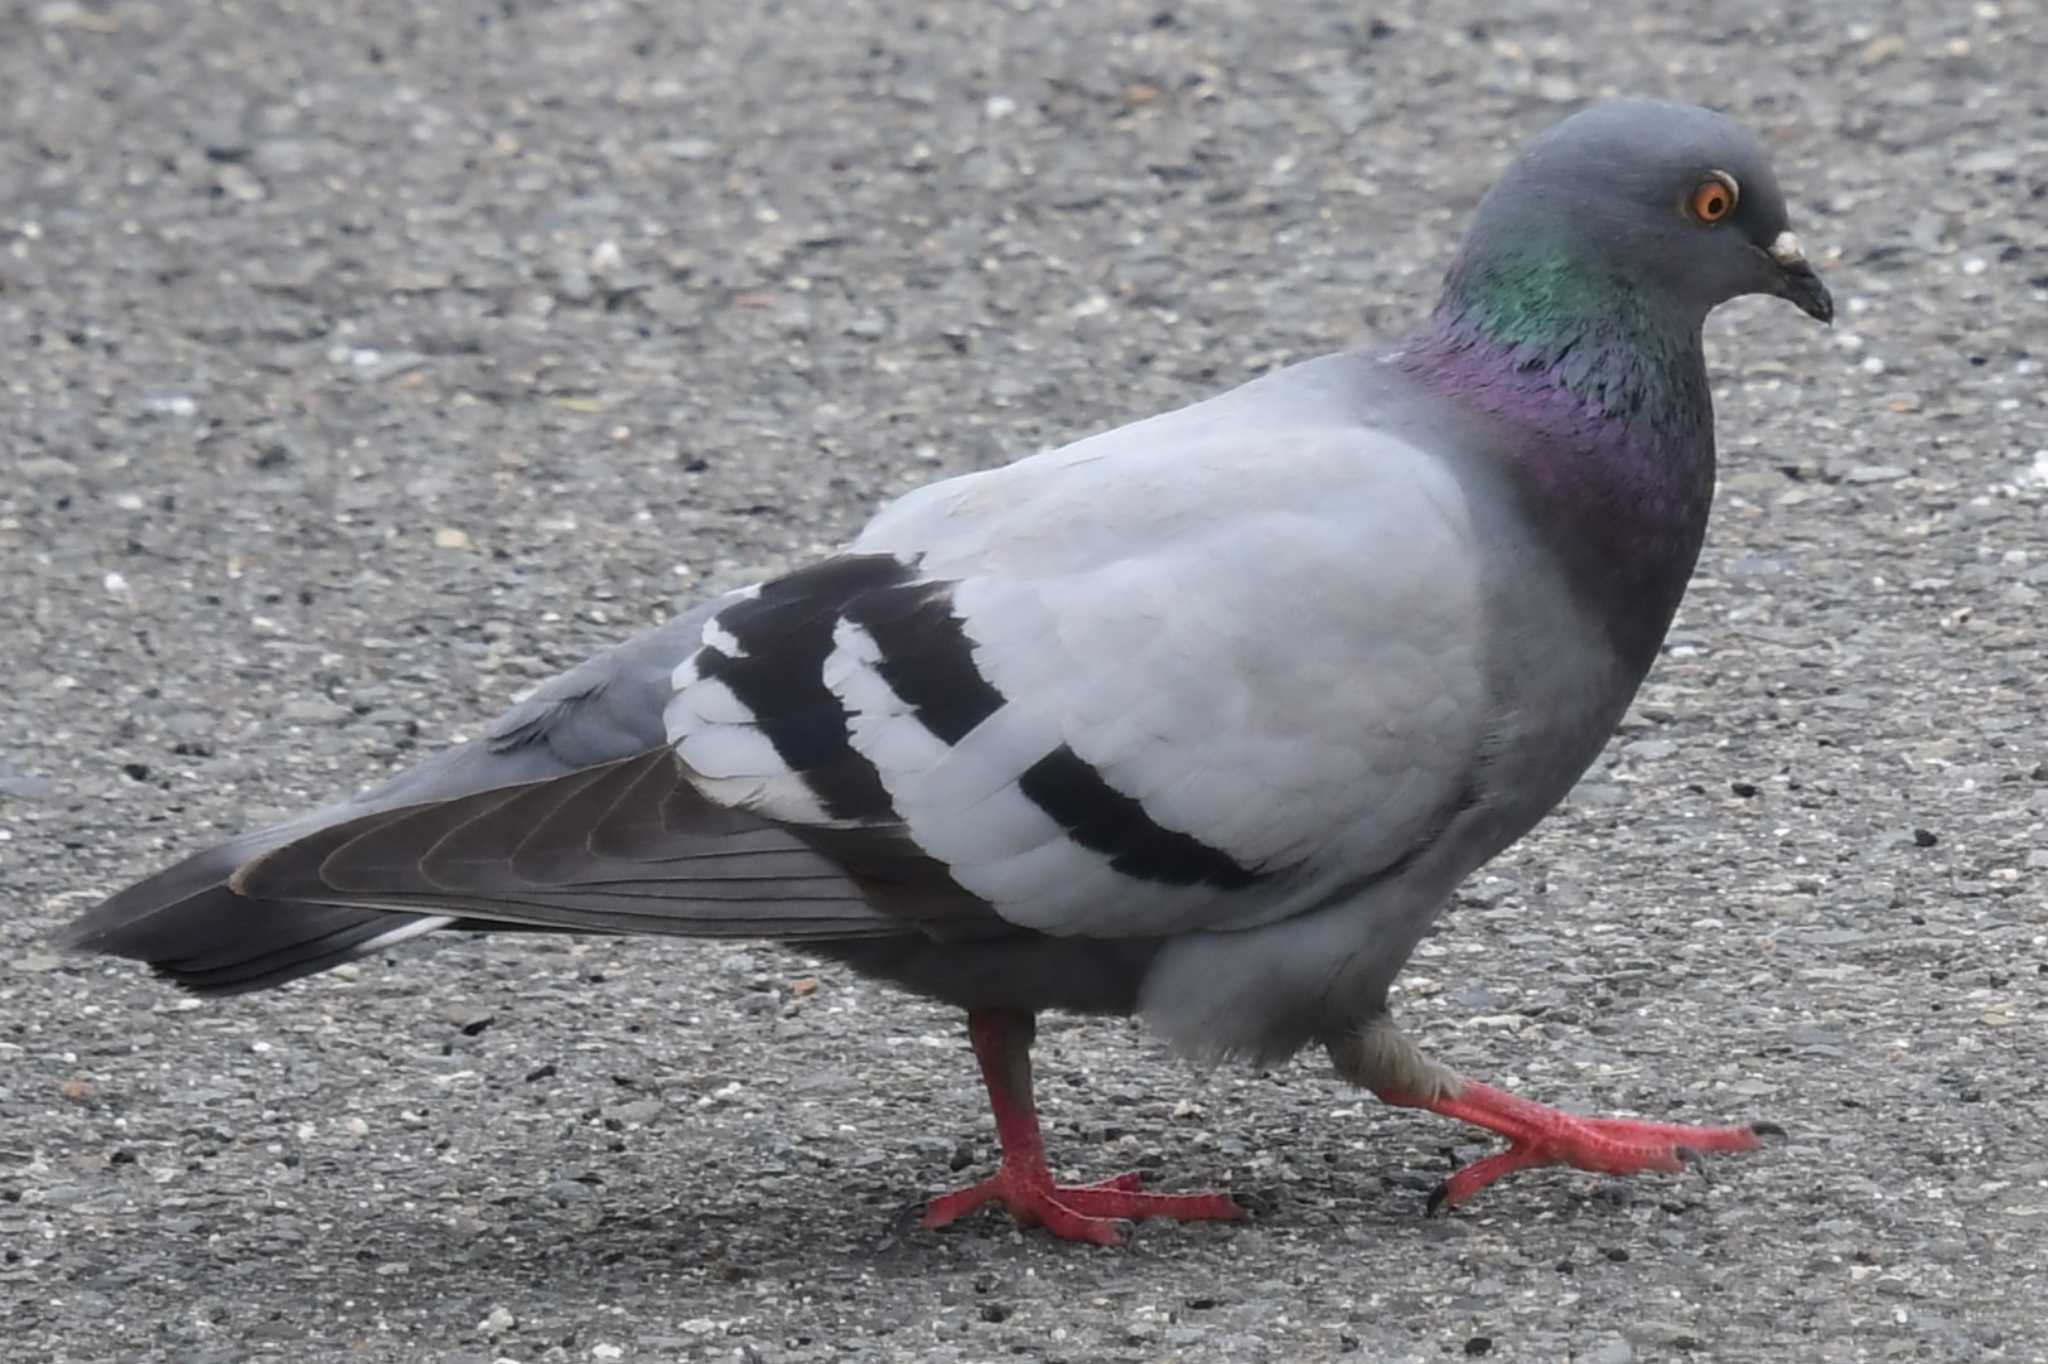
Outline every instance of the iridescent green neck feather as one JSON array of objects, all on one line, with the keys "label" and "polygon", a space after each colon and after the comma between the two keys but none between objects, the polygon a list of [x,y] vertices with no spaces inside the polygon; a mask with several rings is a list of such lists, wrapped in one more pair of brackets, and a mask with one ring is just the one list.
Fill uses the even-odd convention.
[{"label": "iridescent green neck feather", "polygon": [[1598,412],[1631,428],[1647,428],[1671,437],[1710,430],[1711,418],[1698,318],[1644,292],[1595,259],[1548,242],[1524,241],[1484,251],[1468,250],[1452,270],[1434,321],[1442,341],[1500,351],[1515,371],[1544,373],[1560,388],[1592,405]]}]

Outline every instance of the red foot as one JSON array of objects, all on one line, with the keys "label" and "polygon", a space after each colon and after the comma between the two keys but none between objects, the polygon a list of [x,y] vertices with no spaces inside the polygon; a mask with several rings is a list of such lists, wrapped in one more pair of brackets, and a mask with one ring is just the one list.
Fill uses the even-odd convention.
[{"label": "red foot", "polygon": [[1466,1082],[1459,1094],[1431,1100],[1394,1092],[1379,1096],[1389,1103],[1426,1109],[1499,1133],[1509,1139],[1509,1149],[1458,1169],[1429,1196],[1428,1212],[1460,1204],[1503,1176],[1521,1169],[1560,1164],[1596,1173],[1627,1175],[1648,1171],[1677,1172],[1708,1151],[1730,1152],[1757,1149],[1763,1135],[1782,1135],[1782,1129],[1770,1123],[1714,1127],[1574,1116],[1483,1084]]},{"label": "red foot", "polygon": [[1229,1196],[1220,1193],[1166,1194],[1141,1192],[1141,1177],[1134,1171],[1089,1185],[1057,1186],[1041,1163],[1034,1169],[1006,1162],[997,1174],[970,1187],[937,1197],[927,1207],[922,1220],[927,1228],[939,1228],[991,1202],[1000,1202],[1022,1227],[1040,1226],[1060,1239],[1114,1246],[1124,1243],[1124,1222],[1152,1218],[1169,1218],[1177,1220],[1239,1220],[1246,1214]]},{"label": "red foot", "polygon": [[1058,1238],[1112,1246],[1123,1243],[1125,1221],[1162,1217],[1180,1220],[1237,1220],[1246,1213],[1225,1194],[1155,1194],[1140,1191],[1141,1176],[1130,1172],[1091,1185],[1055,1186],[1047,1166],[1033,1097],[1029,1051],[1035,1031],[1035,1017],[1028,1012],[990,1009],[969,1011],[968,1033],[987,1088],[1004,1156],[998,1173],[974,1186],[933,1199],[922,1218],[927,1228],[942,1227],[990,1202],[1000,1202],[1022,1227],[1041,1226]]}]

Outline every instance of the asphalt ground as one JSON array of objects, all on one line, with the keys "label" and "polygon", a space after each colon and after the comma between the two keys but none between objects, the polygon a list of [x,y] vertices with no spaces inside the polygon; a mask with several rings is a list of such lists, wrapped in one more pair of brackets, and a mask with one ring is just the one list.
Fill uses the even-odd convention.
[{"label": "asphalt ground", "polygon": [[[2026,3],[1388,4],[751,2],[204,4],[13,0],[0,19],[0,1355],[21,1360],[849,1361],[1944,1360],[2047,1359],[2048,766],[2040,621],[2048,582],[2048,16]],[[1467,1072],[1582,1110],[1782,1123],[1787,1139],[1682,1177],[1517,1176],[1448,1218],[1423,1218],[1425,1192],[1483,1136],[1349,1091],[1313,1056],[1267,1073],[1195,1070],[1128,1023],[1046,1019],[1038,1054],[1054,1162],[1077,1176],[1144,1167],[1166,1187],[1234,1186],[1259,1212],[1236,1227],[1149,1226],[1121,1253],[1056,1243],[989,1214],[940,1235],[914,1225],[919,1199],[992,1168],[993,1135],[958,1017],[771,946],[455,937],[266,995],[202,1006],[126,965],[55,955],[44,935],[100,896],[204,842],[353,788],[475,727],[520,690],[680,603],[836,545],[894,492],[1203,396],[1280,363],[1401,329],[1424,310],[1473,202],[1522,138],[1603,92],[1670,94],[1729,108],[1773,144],[1798,226],[1844,306],[1832,334],[1765,299],[1726,307],[1710,324],[1723,473],[1707,554],[1665,654],[1610,752],[1553,820],[1470,885],[1409,969],[1396,1008],[1431,1053]]]}]

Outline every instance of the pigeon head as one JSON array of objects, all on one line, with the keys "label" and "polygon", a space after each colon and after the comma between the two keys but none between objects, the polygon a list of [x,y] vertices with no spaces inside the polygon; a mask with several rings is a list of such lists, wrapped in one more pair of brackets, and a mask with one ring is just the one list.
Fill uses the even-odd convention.
[{"label": "pigeon head", "polygon": [[1785,202],[1762,146],[1736,122],[1705,109],[1645,100],[1619,100],[1594,105],[1537,136],[1484,196],[1431,320],[1396,351],[1397,363],[1432,396],[1488,415],[1493,451],[1508,467],[1590,600],[1601,602],[1622,654],[1646,669],[1682,596],[1702,542],[1714,488],[1713,410],[1701,326],[1711,309],[1740,295],[1759,293],[1788,299],[1817,320],[1831,320],[1833,302],[1790,231]]},{"label": "pigeon head", "polygon": [[1576,340],[1580,325],[1597,319],[1641,329],[1696,331],[1710,309],[1741,295],[1762,294],[1785,298],[1822,323],[1832,321],[1834,303],[1790,229],[1786,205],[1764,149],[1748,131],[1726,116],[1698,107],[1628,98],[1595,104],[1536,137],[1486,195],[1447,282],[1444,306],[1496,342],[1544,350]]}]

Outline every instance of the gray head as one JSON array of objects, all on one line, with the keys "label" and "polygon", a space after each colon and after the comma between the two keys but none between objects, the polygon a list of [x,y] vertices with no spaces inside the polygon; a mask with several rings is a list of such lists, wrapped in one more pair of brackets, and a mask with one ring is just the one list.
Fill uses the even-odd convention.
[{"label": "gray head", "polygon": [[1566,119],[1534,139],[1485,196],[1447,285],[1446,304],[1491,323],[1485,328],[1503,342],[1541,344],[1583,310],[1611,314],[1627,294],[1693,329],[1713,307],[1743,294],[1765,294],[1787,299],[1818,320],[1832,321],[1833,301],[1790,231],[1786,205],[1764,150],[1752,135],[1728,117],[1699,107],[1636,99],[1605,101]]}]

